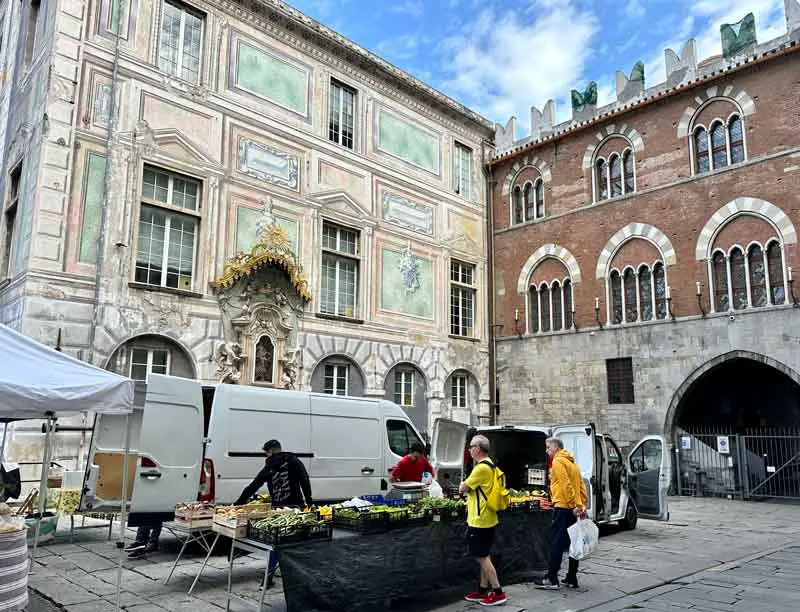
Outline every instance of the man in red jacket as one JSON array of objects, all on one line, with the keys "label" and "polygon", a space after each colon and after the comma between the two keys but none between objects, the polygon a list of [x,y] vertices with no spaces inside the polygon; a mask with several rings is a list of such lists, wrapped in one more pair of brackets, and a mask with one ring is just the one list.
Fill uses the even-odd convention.
[{"label": "man in red jacket", "polygon": [[411,446],[408,454],[401,459],[393,470],[390,479],[393,482],[421,482],[424,473],[429,472],[435,481],[436,475],[434,469],[428,460],[424,455],[425,449],[421,443],[417,442]]}]

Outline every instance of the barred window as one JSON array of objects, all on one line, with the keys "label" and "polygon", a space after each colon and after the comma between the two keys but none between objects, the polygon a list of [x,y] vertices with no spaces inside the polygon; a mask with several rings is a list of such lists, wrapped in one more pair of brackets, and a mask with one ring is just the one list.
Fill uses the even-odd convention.
[{"label": "barred window", "polygon": [[631,358],[606,359],[608,398],[609,404],[631,404],[635,403],[634,392],[634,386],[632,362]]}]

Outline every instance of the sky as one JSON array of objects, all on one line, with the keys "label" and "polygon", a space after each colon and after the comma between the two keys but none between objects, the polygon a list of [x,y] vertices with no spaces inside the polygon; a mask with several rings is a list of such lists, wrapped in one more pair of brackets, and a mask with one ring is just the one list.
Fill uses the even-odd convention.
[{"label": "sky", "polygon": [[784,0],[290,0],[291,5],[495,122],[504,124],[512,115],[518,117],[518,139],[528,132],[531,105],[542,108],[549,98],[556,100],[558,121],[570,119],[569,93],[572,88],[582,91],[590,80],[597,80],[600,106],[615,100],[615,71],[629,74],[636,60],[645,62],[647,87],[664,81],[664,49],[670,47],[679,54],[688,39],[697,39],[699,61],[721,53],[719,28],[722,23],[736,23],[749,12],[754,12],[760,44],[785,32]]}]

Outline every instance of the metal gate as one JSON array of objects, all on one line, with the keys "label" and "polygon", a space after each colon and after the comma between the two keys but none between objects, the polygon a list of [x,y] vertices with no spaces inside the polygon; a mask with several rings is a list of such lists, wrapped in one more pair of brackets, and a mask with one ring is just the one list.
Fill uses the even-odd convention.
[{"label": "metal gate", "polygon": [[800,430],[793,429],[768,430],[748,430],[744,434],[718,428],[700,428],[680,429],[676,431],[675,445],[676,463],[676,487],[679,495],[700,496],[714,496],[745,499],[760,499],[771,498],[800,499]]}]

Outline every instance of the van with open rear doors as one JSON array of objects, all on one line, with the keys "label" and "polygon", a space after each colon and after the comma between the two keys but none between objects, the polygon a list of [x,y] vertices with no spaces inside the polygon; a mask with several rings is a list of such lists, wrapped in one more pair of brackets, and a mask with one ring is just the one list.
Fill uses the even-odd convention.
[{"label": "van with open rear doors", "polygon": [[597,432],[594,425],[536,426],[511,425],[471,428],[461,423],[439,419],[434,424],[432,439],[432,462],[438,470],[440,484],[445,489],[455,489],[472,467],[468,451],[469,439],[474,435],[481,434],[489,438],[492,458],[505,473],[508,487],[517,490],[544,490],[548,482],[548,465],[545,444],[547,438],[554,437],[562,440],[565,447],[575,458],[587,487],[589,517],[598,523],[618,523],[626,529],[634,529],[639,519],[668,520],[667,493],[670,481],[671,464],[666,440],[660,436],[647,436],[636,444],[625,458],[611,437]]},{"label": "van with open rear doors", "polygon": [[[143,394],[138,394],[129,424],[128,498],[130,502],[130,524],[136,526],[145,515],[171,521],[176,504],[197,500],[225,504],[233,503],[264,465],[263,443],[271,438],[281,441],[284,450],[295,453],[307,467],[315,502],[344,499],[388,490],[388,474],[414,442],[423,440],[401,407],[386,400],[339,396],[241,385],[205,385],[195,380],[159,375],[150,375]],[[125,415],[99,415],[94,425],[80,509],[98,512],[120,508],[125,444]]]}]

